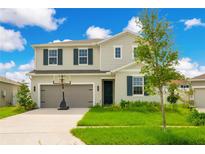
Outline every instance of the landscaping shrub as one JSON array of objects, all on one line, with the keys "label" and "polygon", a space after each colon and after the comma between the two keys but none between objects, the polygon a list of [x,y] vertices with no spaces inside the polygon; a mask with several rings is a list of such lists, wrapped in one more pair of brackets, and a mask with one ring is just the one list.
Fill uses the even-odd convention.
[{"label": "landscaping shrub", "polygon": [[157,102],[140,101],[129,101],[121,100],[120,105],[123,110],[135,111],[142,112],[155,112],[160,111],[160,104]]},{"label": "landscaping shrub", "polygon": [[17,97],[18,107],[20,108],[24,108],[26,110],[31,110],[36,108],[37,107],[36,103],[32,100],[30,93],[30,91],[28,87],[25,83],[23,83],[20,85],[20,89],[18,90]]},{"label": "landscaping shrub", "polygon": [[187,119],[189,122],[196,126],[204,126],[205,124],[205,113],[199,113],[195,108],[189,115]]}]

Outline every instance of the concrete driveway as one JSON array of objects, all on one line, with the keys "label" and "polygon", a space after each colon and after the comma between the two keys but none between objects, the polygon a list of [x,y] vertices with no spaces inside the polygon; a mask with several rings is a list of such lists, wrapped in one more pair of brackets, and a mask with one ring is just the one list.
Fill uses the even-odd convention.
[{"label": "concrete driveway", "polygon": [[198,112],[203,113],[201,112],[205,112],[205,108],[197,108]]},{"label": "concrete driveway", "polygon": [[48,145],[80,144],[84,144],[84,143],[72,135],[69,131],[73,128],[76,127],[77,121],[81,119],[85,112],[89,110],[86,108],[72,108],[74,109],[67,110],[47,109],[39,109],[31,111],[3,119],[0,120],[0,144],[30,144],[34,145],[37,144]]}]

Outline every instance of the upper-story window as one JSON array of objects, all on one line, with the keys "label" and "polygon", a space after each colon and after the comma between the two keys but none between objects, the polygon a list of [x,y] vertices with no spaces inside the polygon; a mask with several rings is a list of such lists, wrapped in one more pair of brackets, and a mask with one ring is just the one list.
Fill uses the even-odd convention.
[{"label": "upper-story window", "polygon": [[133,77],[133,94],[136,95],[143,95],[144,93],[144,78],[142,77]]},{"label": "upper-story window", "polygon": [[136,57],[136,52],[135,52],[137,48],[137,46],[132,46],[132,58],[135,59]]},{"label": "upper-story window", "polygon": [[88,64],[88,49],[79,49],[79,64]]},{"label": "upper-story window", "polygon": [[115,46],[114,49],[114,59],[121,59],[122,57],[122,47],[118,46]]},{"label": "upper-story window", "polygon": [[58,62],[58,53],[57,49],[49,49],[48,52],[49,50],[48,55],[48,59],[49,65],[56,65]]}]

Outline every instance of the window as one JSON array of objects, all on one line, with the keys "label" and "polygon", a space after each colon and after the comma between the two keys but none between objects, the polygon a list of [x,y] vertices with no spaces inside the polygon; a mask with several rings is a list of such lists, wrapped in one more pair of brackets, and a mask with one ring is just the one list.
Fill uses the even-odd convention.
[{"label": "window", "polygon": [[136,95],[143,95],[144,91],[144,81],[143,77],[133,77],[133,94]]},{"label": "window", "polygon": [[88,64],[88,50],[86,49],[79,49],[79,64]]},{"label": "window", "polygon": [[138,47],[134,46],[132,48],[132,58],[135,59],[136,57],[136,56],[135,52],[137,48]]},{"label": "window", "polygon": [[48,58],[49,64],[50,65],[56,65],[57,63],[58,57],[58,53],[56,49],[53,49],[49,50]]},{"label": "window", "polygon": [[115,47],[114,53],[115,51],[115,57],[113,58],[117,59],[121,59],[121,55],[122,57],[121,52],[121,47]]}]

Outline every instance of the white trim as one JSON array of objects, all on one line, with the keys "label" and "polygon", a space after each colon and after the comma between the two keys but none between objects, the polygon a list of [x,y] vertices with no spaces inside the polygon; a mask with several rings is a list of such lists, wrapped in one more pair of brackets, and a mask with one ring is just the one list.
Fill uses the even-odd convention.
[{"label": "white trim", "polygon": [[192,86],[193,89],[201,89],[205,88],[205,86]]},{"label": "white trim", "polygon": [[103,79],[115,79],[115,77],[101,77],[100,79],[102,80]]},{"label": "white trim", "polygon": [[98,46],[98,42],[96,42],[94,43],[80,44],[33,44],[32,47],[35,48],[44,48],[57,47],[55,46],[60,47],[74,47],[78,46],[82,47],[87,46]]},{"label": "white trim", "polygon": [[111,69],[111,73],[112,71],[113,73],[125,68],[133,65],[137,63],[136,62],[132,62],[127,64],[112,70]]},{"label": "white trim", "polygon": [[[144,96],[144,81],[144,76],[133,75],[132,78],[132,93],[133,95],[131,96]],[[142,78],[142,91],[143,93],[141,94],[134,94],[134,79],[135,77]],[[140,85],[139,87],[141,87]]]},{"label": "white trim", "polygon": [[36,47],[34,50],[34,62],[35,66],[34,64],[34,68],[35,70],[37,66],[37,62],[36,57],[37,59],[36,51]]},{"label": "white trim", "polygon": [[195,81],[205,81],[205,79],[189,79],[189,81],[192,81],[190,82]]},{"label": "white trim", "polygon": [[124,30],[126,31],[123,31],[113,36],[103,40],[97,43],[98,44],[100,44],[108,41],[123,34],[125,33],[129,33],[136,36],[140,36],[138,34],[128,30]]},{"label": "white trim", "polygon": [[132,59],[135,60],[134,53],[134,48],[137,48],[137,45],[132,45]]},{"label": "white trim", "polygon": [[[124,46],[120,45],[114,45],[113,47],[114,51],[113,58],[116,60],[121,60],[122,58],[122,47]],[[116,48],[120,48],[120,57],[116,57]]]},{"label": "white trim", "polygon": [[[95,83],[93,82],[72,82],[71,80],[71,85],[93,85],[93,106],[96,104],[95,95],[96,94],[95,89]],[[41,88],[40,90],[41,85],[53,85],[53,83],[38,83],[38,96],[37,100],[38,98],[37,103],[38,107],[41,108],[41,98],[40,100],[41,92]]]},{"label": "white trim", "polygon": [[99,47],[99,52],[100,52],[99,54],[100,58],[99,56],[100,66],[100,71],[101,69],[101,44]]},{"label": "white trim", "polygon": [[75,73],[71,74],[67,73],[69,74],[62,73],[56,74],[39,74],[31,73],[27,73],[27,75],[34,76],[47,76],[58,75],[62,75],[77,76],[85,76],[83,75],[90,76],[94,76],[92,75],[96,76],[107,75],[107,76],[111,75],[111,72],[106,72],[108,73],[77,73],[73,74]]}]

